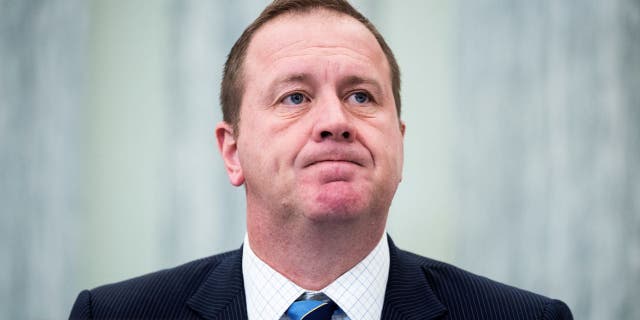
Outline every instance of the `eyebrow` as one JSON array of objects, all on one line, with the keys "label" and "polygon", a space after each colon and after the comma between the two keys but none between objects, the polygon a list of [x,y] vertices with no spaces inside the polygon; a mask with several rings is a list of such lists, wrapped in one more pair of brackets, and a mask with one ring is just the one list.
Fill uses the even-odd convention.
[{"label": "eyebrow", "polygon": [[365,84],[373,86],[375,90],[381,93],[383,92],[382,87],[382,86],[377,80],[370,78],[365,78],[358,76],[353,75],[355,76],[349,76],[339,82],[339,86],[342,87],[348,87],[360,85]]},{"label": "eyebrow", "polygon": [[295,74],[291,74],[281,77],[277,78],[271,83],[270,88],[273,89],[289,84],[294,83],[300,83],[305,82],[309,79],[309,75],[305,73],[299,73]]},{"label": "eyebrow", "polygon": [[286,76],[285,78],[277,82],[289,83],[294,82],[303,82],[309,77],[308,74],[304,73],[299,73],[301,74],[294,74]]},{"label": "eyebrow", "polygon": [[268,85],[269,99],[275,99],[278,94],[283,88],[293,84],[296,84],[308,82],[310,78],[309,74],[303,73],[297,73],[293,74],[289,74],[276,78]]}]

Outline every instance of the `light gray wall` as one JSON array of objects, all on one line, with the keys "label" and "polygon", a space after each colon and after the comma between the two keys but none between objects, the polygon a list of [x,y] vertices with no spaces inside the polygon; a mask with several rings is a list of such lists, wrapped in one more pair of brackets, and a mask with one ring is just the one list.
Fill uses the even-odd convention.
[{"label": "light gray wall", "polygon": [[68,311],[70,294],[79,287],[75,277],[84,240],[78,232],[84,227],[80,209],[81,203],[79,170],[81,164],[83,107],[86,88],[85,84],[87,28],[88,11],[83,1],[54,0],[50,1],[11,1],[1,0],[0,5],[0,271],[0,318],[19,319],[59,318]]},{"label": "light gray wall", "polygon": [[[640,4],[634,0],[575,1],[438,0],[420,1],[360,0],[353,3],[374,21],[393,48],[403,71],[403,117],[407,124],[404,178],[392,207],[388,230],[400,246],[502,281],[567,301],[578,319],[640,319],[640,309],[635,301],[640,294],[640,23]],[[138,0],[134,1],[0,0],[0,246],[4,258],[0,264],[0,318],[55,319],[66,317],[77,291],[134,276],[240,246],[244,231],[243,189],[230,187],[216,151],[213,127],[220,117],[217,99],[221,69],[227,52],[244,27],[257,15],[267,0],[218,1]]]},{"label": "light gray wall", "polygon": [[634,298],[640,295],[640,132],[640,2],[631,0],[611,1],[524,1],[484,0],[460,2],[458,9],[458,28],[455,55],[456,75],[453,91],[457,93],[453,106],[457,133],[455,141],[456,190],[459,196],[459,225],[456,250],[457,262],[473,270],[536,291],[563,297],[571,304],[577,319],[640,319],[640,311]]}]

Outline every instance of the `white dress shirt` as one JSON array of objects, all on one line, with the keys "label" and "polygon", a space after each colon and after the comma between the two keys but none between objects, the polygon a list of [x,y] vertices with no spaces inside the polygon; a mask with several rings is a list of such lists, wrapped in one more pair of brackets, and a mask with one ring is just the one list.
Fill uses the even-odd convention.
[{"label": "white dress shirt", "polygon": [[[326,287],[321,291],[337,304],[342,312],[336,312],[331,320],[347,319],[356,320],[379,320],[381,316],[389,270],[390,259],[388,243],[385,232],[380,241],[367,257]],[[303,289],[276,271],[255,255],[250,246],[248,236],[245,236],[243,248],[242,267],[248,314],[249,320],[284,320],[288,319],[285,313],[291,304],[305,292],[316,292]]]}]

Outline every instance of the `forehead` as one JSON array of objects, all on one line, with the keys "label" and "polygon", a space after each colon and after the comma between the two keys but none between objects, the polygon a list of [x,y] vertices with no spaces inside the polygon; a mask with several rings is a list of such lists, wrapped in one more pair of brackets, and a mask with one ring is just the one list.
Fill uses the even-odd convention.
[{"label": "forehead", "polygon": [[334,56],[339,55],[350,57],[358,60],[365,61],[388,70],[388,65],[386,57],[372,32],[364,25],[354,18],[345,14],[325,9],[313,9],[309,11],[285,13],[271,20],[258,29],[252,38],[247,51],[246,65],[279,62],[280,59],[294,57]]}]

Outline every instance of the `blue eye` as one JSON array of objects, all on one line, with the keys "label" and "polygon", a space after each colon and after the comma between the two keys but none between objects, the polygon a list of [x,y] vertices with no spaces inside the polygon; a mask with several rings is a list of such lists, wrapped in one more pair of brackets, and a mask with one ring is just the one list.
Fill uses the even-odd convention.
[{"label": "blue eye", "polygon": [[370,102],[370,98],[368,94],[364,92],[356,92],[352,94],[351,97],[356,103],[363,104],[369,102]]},{"label": "blue eye", "polygon": [[304,103],[306,98],[302,93],[294,93],[287,95],[282,101],[282,103],[289,105],[298,105]]}]

